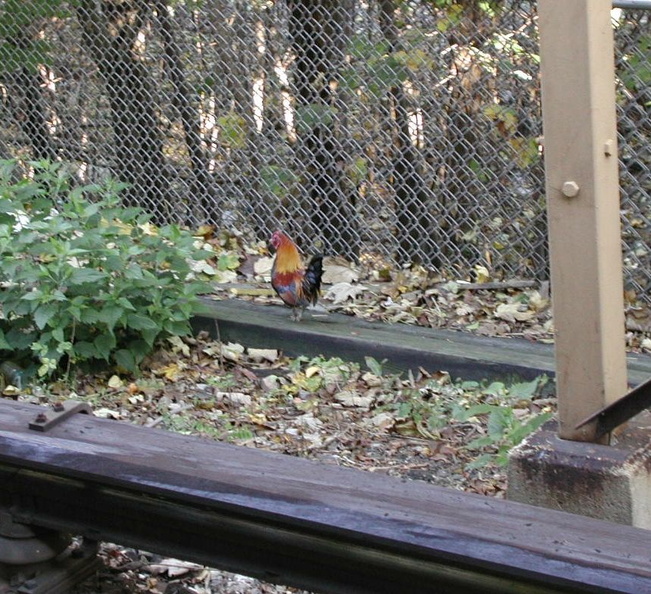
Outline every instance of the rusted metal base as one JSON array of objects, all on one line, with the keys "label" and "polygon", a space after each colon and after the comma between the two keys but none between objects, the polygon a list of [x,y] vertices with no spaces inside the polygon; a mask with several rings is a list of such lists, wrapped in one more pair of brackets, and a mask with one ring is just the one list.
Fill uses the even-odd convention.
[{"label": "rusted metal base", "polygon": [[83,541],[78,545],[72,541],[71,535],[55,530],[16,522],[9,508],[0,506],[0,594],[65,594],[75,585],[88,577],[102,564],[97,556],[97,543],[92,541]]},{"label": "rusted metal base", "polygon": [[14,521],[12,516],[8,509],[0,506],[0,578],[6,575],[5,568],[15,566],[40,563],[51,560],[65,550],[71,540],[69,536],[53,530],[25,525]]},{"label": "rusted metal base", "polygon": [[[87,579],[101,567],[101,561],[97,554],[98,546],[96,542],[84,540],[79,546],[73,545],[66,547],[53,558],[46,561],[16,564],[0,563],[0,594],[66,594],[75,586]],[[0,552],[9,543],[0,539]]]},{"label": "rusted metal base", "polygon": [[645,412],[634,418],[613,438],[610,446],[558,439],[556,425],[550,422],[518,446],[511,453],[508,472],[508,499],[523,503],[560,510],[651,530],[651,413]]}]

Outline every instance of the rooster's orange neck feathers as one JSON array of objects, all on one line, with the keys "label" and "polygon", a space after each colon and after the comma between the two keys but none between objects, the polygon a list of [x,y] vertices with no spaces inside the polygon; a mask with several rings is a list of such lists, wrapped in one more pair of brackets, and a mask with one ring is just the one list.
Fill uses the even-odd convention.
[{"label": "rooster's orange neck feathers", "polygon": [[275,271],[278,273],[294,272],[302,268],[302,262],[301,257],[295,245],[288,237],[283,234],[279,234],[280,238],[280,242],[277,248],[275,264]]}]

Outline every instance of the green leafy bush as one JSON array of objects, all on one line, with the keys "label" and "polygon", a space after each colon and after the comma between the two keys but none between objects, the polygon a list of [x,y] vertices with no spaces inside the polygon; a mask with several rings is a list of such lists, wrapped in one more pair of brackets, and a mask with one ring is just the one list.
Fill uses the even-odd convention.
[{"label": "green leafy bush", "polygon": [[207,256],[196,247],[193,235],[174,226],[154,227],[141,209],[120,207],[119,192],[124,186],[115,182],[76,187],[72,176],[62,164],[30,163],[34,176],[15,181],[17,162],[0,160],[0,358],[18,360],[28,358],[39,362],[38,373],[43,376],[53,373],[65,362],[71,365],[100,359],[134,372],[159,338],[169,335],[182,335],[190,332],[189,320],[199,305],[198,295],[208,289],[205,284],[193,278],[192,263]]}]

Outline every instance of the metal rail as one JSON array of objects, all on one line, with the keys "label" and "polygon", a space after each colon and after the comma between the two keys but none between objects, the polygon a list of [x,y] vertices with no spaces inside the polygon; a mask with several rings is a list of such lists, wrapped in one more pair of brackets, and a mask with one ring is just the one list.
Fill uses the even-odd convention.
[{"label": "metal rail", "polygon": [[651,408],[651,378],[634,388],[621,398],[586,418],[577,425],[577,429],[591,422],[596,420],[595,436],[598,438],[612,431],[646,409]]},{"label": "metal rail", "polygon": [[10,510],[16,521],[77,533],[93,539],[109,540],[319,592],[352,593],[439,592],[651,592],[651,532],[572,515],[351,470],[82,415],[70,417],[45,432],[27,429],[43,408],[4,401],[0,405],[0,505]]},{"label": "metal rail", "polygon": [[651,10],[651,1],[647,0],[613,0],[613,8],[632,9],[636,9]]}]

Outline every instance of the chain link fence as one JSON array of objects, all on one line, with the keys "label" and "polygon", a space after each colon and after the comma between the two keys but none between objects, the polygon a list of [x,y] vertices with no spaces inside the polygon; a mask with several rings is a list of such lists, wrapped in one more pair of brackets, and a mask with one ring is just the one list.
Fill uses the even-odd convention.
[{"label": "chain link fence", "polygon": [[[7,0],[0,2],[1,75],[0,156],[63,160],[74,167],[82,184],[113,176],[131,184],[123,200],[145,207],[157,221],[234,228],[253,239],[266,240],[274,228],[283,227],[305,248],[363,261],[418,262],[453,277],[469,277],[477,264],[486,267],[494,279],[548,278],[536,3],[522,0],[283,0]],[[651,11],[613,10],[616,33],[624,253],[628,284],[639,294],[647,294],[651,278],[649,246],[650,193]]]}]

